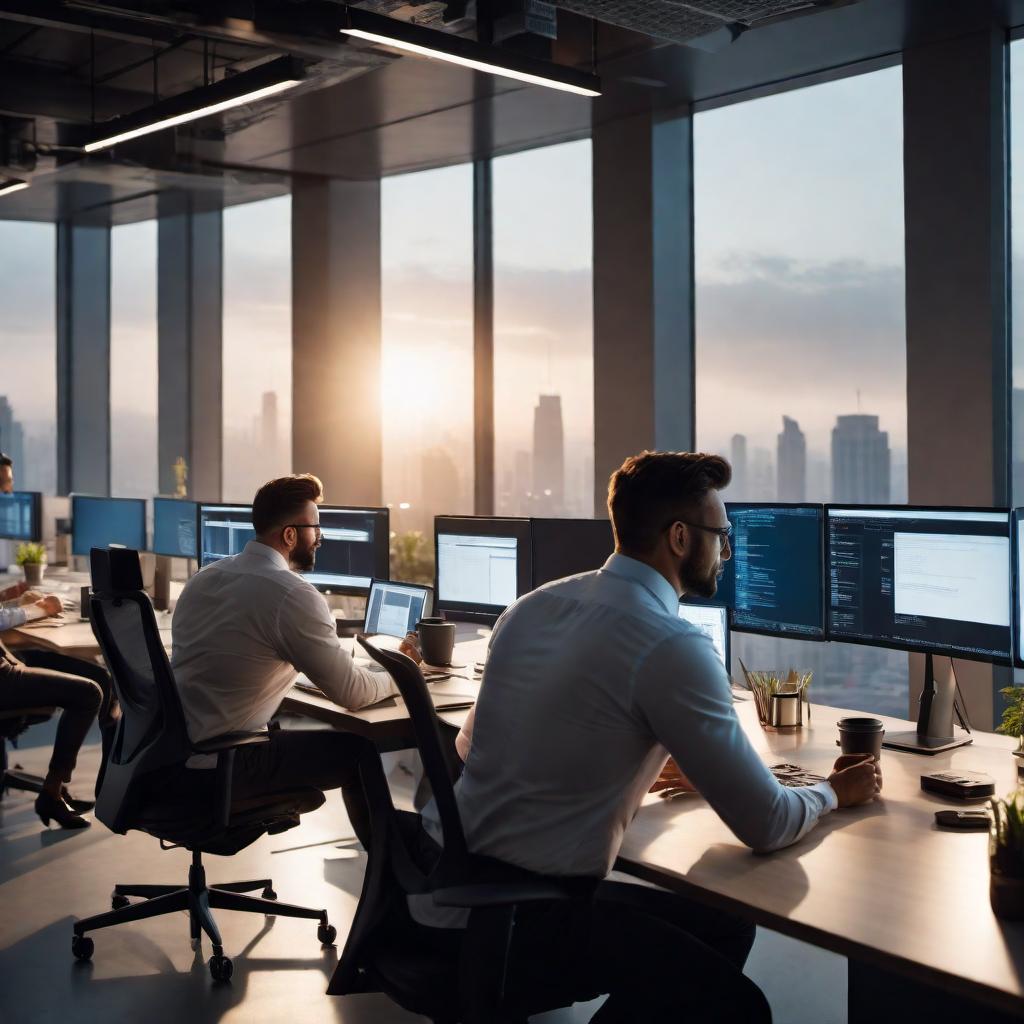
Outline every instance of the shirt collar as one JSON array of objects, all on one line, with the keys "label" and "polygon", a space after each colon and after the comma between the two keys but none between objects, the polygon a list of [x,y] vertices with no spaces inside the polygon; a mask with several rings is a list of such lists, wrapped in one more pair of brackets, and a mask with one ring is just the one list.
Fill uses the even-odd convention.
[{"label": "shirt collar", "polygon": [[290,571],[290,567],[284,557],[277,551],[271,547],[255,539],[248,542],[243,552],[246,556],[250,557],[261,558],[271,563],[277,568]]},{"label": "shirt collar", "polygon": [[663,575],[647,564],[620,553],[612,553],[601,570],[637,583],[652,593],[668,614],[674,616],[678,615],[679,599],[673,587]]}]

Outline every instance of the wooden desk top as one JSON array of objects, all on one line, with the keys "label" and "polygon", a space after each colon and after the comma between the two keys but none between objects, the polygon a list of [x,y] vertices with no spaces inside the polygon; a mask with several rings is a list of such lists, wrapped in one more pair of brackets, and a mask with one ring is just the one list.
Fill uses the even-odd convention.
[{"label": "wooden desk top", "polygon": [[[952,767],[985,771],[996,779],[996,795],[1004,796],[1016,787],[1016,765],[1011,738],[976,733],[973,745],[932,756],[882,750],[883,796],[868,806],[834,811],[797,844],[770,855],[755,855],[739,843],[701,797],[689,795],[667,800],[650,795],[626,834],[617,868],[814,944],[1024,1015],[1024,924],[1001,923],[990,910],[987,833],[939,831],[933,813],[957,803],[920,791],[919,775]],[[746,731],[768,764],[791,761],[826,775],[838,752],[836,722],[850,712],[814,705],[812,725],[786,733],[768,733],[759,727],[752,703],[745,701],[737,706]],[[884,718],[887,731],[912,728],[910,723]]]}]

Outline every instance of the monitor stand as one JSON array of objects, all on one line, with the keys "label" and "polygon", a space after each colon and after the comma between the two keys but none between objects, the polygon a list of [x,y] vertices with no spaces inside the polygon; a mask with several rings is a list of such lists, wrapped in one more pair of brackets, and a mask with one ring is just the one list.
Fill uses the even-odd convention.
[{"label": "monitor stand", "polygon": [[[953,718],[957,688],[951,660],[949,672],[940,679],[936,678],[932,653],[926,653],[924,689],[921,697],[917,730],[885,734],[882,745],[887,748],[931,755],[972,743],[971,735],[954,736]],[[957,714],[961,721],[966,721],[957,707]]]}]

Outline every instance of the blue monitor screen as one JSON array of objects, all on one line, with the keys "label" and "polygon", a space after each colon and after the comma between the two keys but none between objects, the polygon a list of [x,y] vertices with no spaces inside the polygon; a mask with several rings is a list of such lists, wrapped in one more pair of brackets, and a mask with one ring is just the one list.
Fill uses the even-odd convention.
[{"label": "blue monitor screen", "polygon": [[715,601],[732,609],[732,628],[736,630],[807,639],[823,639],[825,633],[823,591],[823,508],[811,505],[769,505],[726,503],[727,513],[733,528],[731,560],[726,563]]},{"label": "blue monitor screen", "polygon": [[116,499],[72,495],[72,554],[86,557],[92,548],[104,548],[112,544],[142,551],[146,549],[146,503],[144,499]]},{"label": "blue monitor screen", "polygon": [[36,541],[40,540],[41,524],[41,495],[36,492],[24,492],[17,491],[7,494],[0,494],[0,539],[24,542]]},{"label": "blue monitor screen", "polygon": [[251,505],[200,505],[199,522],[199,560],[201,568],[219,559],[240,553],[255,535],[251,520]]},{"label": "blue monitor screen", "polygon": [[158,497],[153,500],[154,514],[152,551],[158,555],[193,559],[197,557],[196,530],[197,503],[188,501]]}]

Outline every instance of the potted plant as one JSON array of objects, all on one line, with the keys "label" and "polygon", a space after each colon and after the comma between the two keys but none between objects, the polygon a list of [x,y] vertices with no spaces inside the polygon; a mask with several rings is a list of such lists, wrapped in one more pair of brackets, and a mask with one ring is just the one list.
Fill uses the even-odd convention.
[{"label": "potted plant", "polygon": [[16,564],[23,568],[26,583],[32,587],[41,584],[46,564],[46,549],[42,543],[21,543],[16,549]]},{"label": "potted plant", "polygon": [[1013,752],[1018,759],[1018,768],[1024,767],[1024,687],[1009,686],[1000,690],[1000,693],[1007,703],[1002,715],[1001,723],[997,728],[997,732],[1014,737],[1018,740],[1018,746]]},{"label": "potted plant", "polygon": [[993,797],[990,801],[992,816],[989,845],[990,867],[990,899],[993,911],[999,917],[1006,920],[1024,920],[1024,792],[1019,790],[1004,800]]}]

